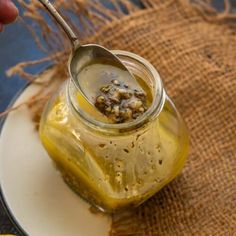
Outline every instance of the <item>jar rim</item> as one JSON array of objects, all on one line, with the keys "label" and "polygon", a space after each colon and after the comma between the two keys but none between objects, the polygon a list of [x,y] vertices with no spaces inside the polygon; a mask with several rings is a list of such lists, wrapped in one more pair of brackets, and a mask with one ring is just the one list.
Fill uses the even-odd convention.
[{"label": "jar rim", "polygon": [[[82,109],[76,107],[72,101],[69,95],[69,100],[72,106],[76,113],[79,113],[80,117],[82,117],[85,122],[91,126],[97,129],[103,129],[107,131],[109,130],[113,131],[118,130],[132,130],[132,128],[137,128],[148,122],[154,115],[155,117],[159,114],[163,107],[165,99],[165,91],[163,87],[162,81],[159,74],[152,64],[148,61],[142,57],[136,54],[127,51],[119,50],[112,50],[112,54],[113,52],[117,57],[122,56],[136,60],[139,63],[143,66],[149,71],[153,78],[154,84],[154,92],[153,100],[151,105],[145,113],[136,119],[129,122],[116,124],[109,123],[105,123],[101,121],[95,119],[91,116],[82,111]],[[73,83],[71,78],[69,82]],[[68,86],[68,91],[69,89],[70,86]],[[68,94],[70,94],[69,90]]]}]

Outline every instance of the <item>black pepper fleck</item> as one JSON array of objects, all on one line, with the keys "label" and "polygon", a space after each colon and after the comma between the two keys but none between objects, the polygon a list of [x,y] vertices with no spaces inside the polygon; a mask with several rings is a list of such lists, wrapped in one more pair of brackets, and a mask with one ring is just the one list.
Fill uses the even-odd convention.
[{"label": "black pepper fleck", "polygon": [[127,149],[122,149],[127,153],[129,153],[129,150]]}]

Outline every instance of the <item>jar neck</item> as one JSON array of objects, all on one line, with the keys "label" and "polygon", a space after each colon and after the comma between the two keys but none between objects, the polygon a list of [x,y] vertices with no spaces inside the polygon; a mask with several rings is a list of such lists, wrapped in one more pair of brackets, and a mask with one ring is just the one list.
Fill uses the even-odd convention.
[{"label": "jar neck", "polygon": [[[108,134],[113,134],[130,132],[138,129],[142,127],[156,118],[159,114],[163,108],[165,101],[166,95],[163,86],[162,82],[158,73],[154,67],[145,59],[135,54],[129,52],[116,50],[113,51],[131,72],[136,75],[145,80],[151,90],[153,98],[152,104],[144,114],[140,116],[136,119],[129,122],[118,124],[106,123],[94,118],[94,115],[84,111],[83,107],[86,106],[92,106],[81,94],[76,87],[71,78],[67,85],[67,98],[73,113],[78,119],[91,129]],[[82,103],[78,101],[78,94],[80,94],[79,98],[83,100]],[[82,107],[81,105],[83,102],[83,106]]]}]

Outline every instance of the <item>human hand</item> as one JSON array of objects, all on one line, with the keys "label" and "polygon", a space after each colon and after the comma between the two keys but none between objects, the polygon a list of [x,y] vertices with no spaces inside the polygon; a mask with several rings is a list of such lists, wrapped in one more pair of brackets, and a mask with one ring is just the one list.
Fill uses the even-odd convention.
[{"label": "human hand", "polygon": [[11,0],[0,0],[0,33],[3,29],[3,25],[5,24],[8,24],[14,21],[18,15],[18,10],[17,8]]}]

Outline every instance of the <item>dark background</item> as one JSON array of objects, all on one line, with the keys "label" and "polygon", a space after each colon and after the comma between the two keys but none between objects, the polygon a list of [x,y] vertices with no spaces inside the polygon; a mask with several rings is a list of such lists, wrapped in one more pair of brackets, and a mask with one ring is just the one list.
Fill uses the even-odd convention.
[{"label": "dark background", "polygon": [[[43,54],[37,47],[31,35],[27,29],[19,22],[14,23],[5,27],[4,32],[0,33],[0,112],[4,111],[18,91],[19,91],[26,85],[26,81],[16,76],[12,78],[6,78],[5,71],[19,62],[24,61],[33,60],[41,58]],[[0,233],[14,233],[18,235],[21,235],[14,227],[7,216],[2,204],[0,201]],[[222,10],[224,5],[223,0],[215,0],[214,3],[215,7],[219,10]],[[37,66],[30,70],[33,72],[38,72],[44,68],[41,66]],[[231,0],[232,6],[236,9],[236,0]],[[20,11],[20,15],[22,15],[22,8],[16,3]],[[105,3],[109,1],[103,0]],[[134,0],[135,2],[139,2],[138,0]]]}]

